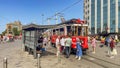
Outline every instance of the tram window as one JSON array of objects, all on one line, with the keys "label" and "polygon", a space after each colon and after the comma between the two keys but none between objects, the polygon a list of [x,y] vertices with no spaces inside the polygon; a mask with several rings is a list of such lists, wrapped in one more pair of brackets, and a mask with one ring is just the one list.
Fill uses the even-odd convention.
[{"label": "tram window", "polygon": [[82,36],[85,36],[85,30],[83,26],[82,29]]},{"label": "tram window", "polygon": [[67,35],[72,34],[72,31],[71,26],[67,26]]},{"label": "tram window", "polygon": [[55,33],[55,30],[53,30],[53,33]]},{"label": "tram window", "polygon": [[53,31],[52,29],[53,33],[51,34],[55,35],[56,34],[54,29]]},{"label": "tram window", "polygon": [[82,27],[82,36],[87,36],[87,27]]},{"label": "tram window", "polygon": [[87,36],[87,27],[83,26],[67,26],[67,34],[71,34],[73,36]]},{"label": "tram window", "polygon": [[75,36],[78,36],[78,26],[75,26]]},{"label": "tram window", "polygon": [[55,29],[57,30],[55,31],[56,35],[59,35],[60,34],[59,29]]},{"label": "tram window", "polygon": [[60,28],[60,35],[64,35],[64,28]]},{"label": "tram window", "polygon": [[78,26],[78,36],[82,35],[81,34],[81,26]]}]

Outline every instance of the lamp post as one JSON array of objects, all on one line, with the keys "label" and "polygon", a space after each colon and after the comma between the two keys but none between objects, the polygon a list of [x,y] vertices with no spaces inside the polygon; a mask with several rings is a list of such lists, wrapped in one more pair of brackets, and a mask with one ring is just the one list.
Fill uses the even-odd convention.
[{"label": "lamp post", "polygon": [[47,18],[48,25],[50,25],[50,22],[51,18]]},{"label": "lamp post", "polygon": [[44,14],[40,15],[42,16],[42,25],[44,25],[44,21],[43,23],[44,19]]}]

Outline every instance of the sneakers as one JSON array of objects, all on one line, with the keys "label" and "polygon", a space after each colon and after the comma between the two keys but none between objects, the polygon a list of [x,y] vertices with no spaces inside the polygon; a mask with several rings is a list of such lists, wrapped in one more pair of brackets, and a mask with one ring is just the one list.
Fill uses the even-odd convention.
[{"label": "sneakers", "polygon": [[78,57],[79,56],[74,57],[77,59]]},{"label": "sneakers", "polygon": [[81,60],[81,56],[76,56],[75,58],[79,60]]},{"label": "sneakers", "polygon": [[81,60],[81,57],[79,57],[78,60]]},{"label": "sneakers", "polygon": [[94,54],[95,54],[95,52],[91,52]]},{"label": "sneakers", "polygon": [[114,58],[114,56],[110,56],[110,58]]}]

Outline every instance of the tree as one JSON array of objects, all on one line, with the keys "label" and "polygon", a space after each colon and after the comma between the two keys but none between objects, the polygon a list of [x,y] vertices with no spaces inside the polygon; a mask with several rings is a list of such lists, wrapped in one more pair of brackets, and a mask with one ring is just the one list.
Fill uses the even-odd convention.
[{"label": "tree", "polygon": [[2,35],[5,35],[7,32],[7,30],[6,30],[2,32]]},{"label": "tree", "polygon": [[22,30],[18,31],[19,32],[19,36],[22,32]]},{"label": "tree", "polygon": [[18,36],[19,34],[18,28],[13,28],[13,30],[14,36]]}]

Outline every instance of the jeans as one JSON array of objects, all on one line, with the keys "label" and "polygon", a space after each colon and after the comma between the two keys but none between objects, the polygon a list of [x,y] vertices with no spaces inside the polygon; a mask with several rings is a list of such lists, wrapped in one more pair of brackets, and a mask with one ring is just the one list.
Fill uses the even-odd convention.
[{"label": "jeans", "polygon": [[70,54],[70,49],[71,51],[70,47],[66,46],[65,48],[66,58],[69,58]]}]

